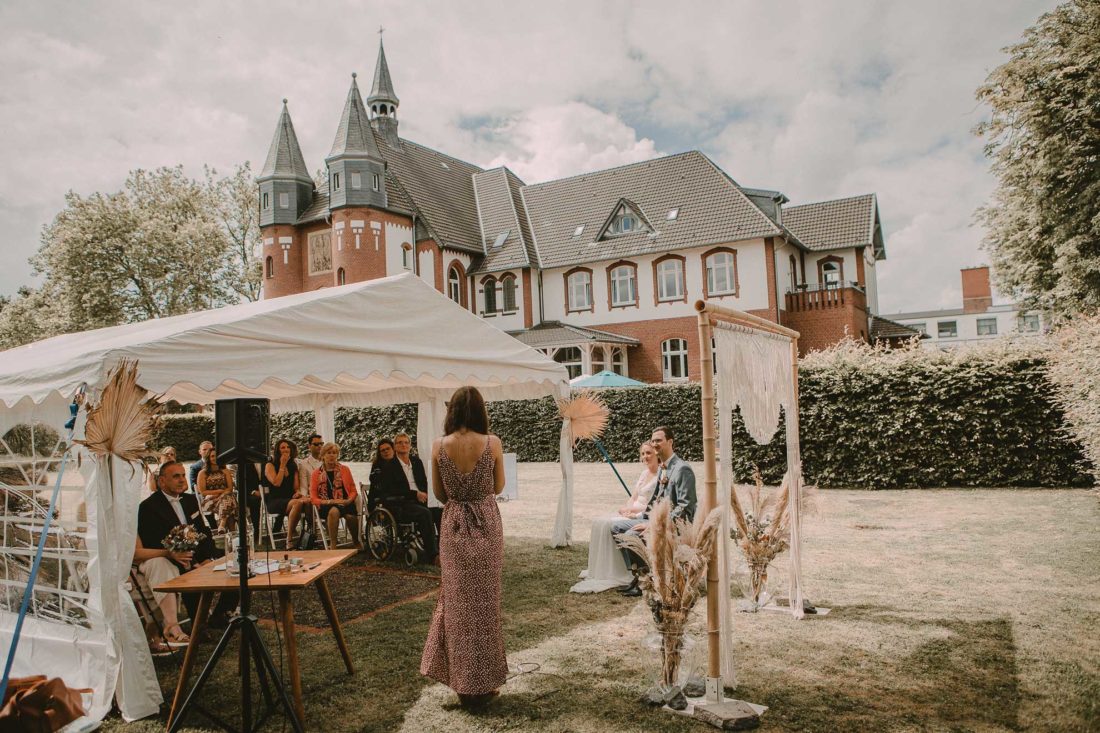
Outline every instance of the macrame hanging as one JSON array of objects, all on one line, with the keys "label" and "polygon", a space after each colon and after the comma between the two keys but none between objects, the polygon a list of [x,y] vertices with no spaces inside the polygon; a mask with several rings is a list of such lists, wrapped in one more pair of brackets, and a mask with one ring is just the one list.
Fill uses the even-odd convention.
[{"label": "macrame hanging", "polygon": [[[720,506],[729,507],[733,488],[732,457],[732,419],[734,409],[739,407],[747,432],[759,444],[769,444],[778,428],[781,412],[795,410],[797,404],[792,370],[791,341],[785,337],[719,321],[713,330],[715,349],[715,382],[719,415],[719,484],[717,501]],[[730,598],[730,576],[736,560],[732,553],[737,552],[736,545],[730,541],[729,511],[723,513],[720,550],[718,554],[721,666],[722,679],[730,686],[736,685],[733,648],[733,604]],[[791,539],[790,544],[790,602],[795,618],[803,617],[800,571],[800,532],[801,470],[796,422],[786,420],[788,471],[786,479],[790,484]]]}]

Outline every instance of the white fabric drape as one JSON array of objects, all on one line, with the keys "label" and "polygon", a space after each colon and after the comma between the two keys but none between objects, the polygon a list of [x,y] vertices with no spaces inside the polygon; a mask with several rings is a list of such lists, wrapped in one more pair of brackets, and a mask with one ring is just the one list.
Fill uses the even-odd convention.
[{"label": "white fabric drape", "polygon": [[[81,464],[86,472],[90,468],[85,491],[89,528],[88,544],[89,609],[93,619],[93,629],[99,630],[105,643],[106,684],[97,686],[93,717],[97,719],[109,711],[112,693],[124,719],[130,721],[157,714],[163,699],[139,616],[125,586],[133,558],[137,527],[133,519],[137,514],[144,477],[140,464],[130,464],[113,457],[100,458],[84,453]],[[101,542],[100,538],[112,538],[107,542]]]},{"label": "white fabric drape", "polygon": [[428,504],[433,507],[442,505],[435,496],[431,488],[433,479],[433,468],[431,458],[432,443],[443,435],[443,425],[446,415],[445,397],[439,396],[431,400],[422,401],[418,403],[417,431],[417,451],[424,463],[429,488],[428,492]]},{"label": "white fabric drape", "polygon": [[551,547],[562,547],[571,545],[572,533],[573,486],[573,457],[572,453],[573,443],[570,419],[565,418],[561,428],[559,449],[562,478],[562,486],[557,511],[555,525],[551,541]]},{"label": "white fabric drape", "polygon": [[[787,472],[785,480],[789,482],[791,538],[789,556],[789,593],[792,615],[796,618],[803,618],[800,551],[801,468],[798,435],[797,401],[791,355],[791,341],[784,337],[719,321],[713,329],[716,368],[715,381],[719,414],[719,483],[717,500],[720,506],[729,507],[733,488],[732,459],[732,412],[739,407],[748,433],[759,444],[768,444],[777,430],[781,412],[786,413]],[[737,562],[738,547],[730,540],[729,511],[723,514],[719,559],[720,655],[723,680],[732,687],[735,680],[733,645],[733,605],[730,598],[730,576]]]}]

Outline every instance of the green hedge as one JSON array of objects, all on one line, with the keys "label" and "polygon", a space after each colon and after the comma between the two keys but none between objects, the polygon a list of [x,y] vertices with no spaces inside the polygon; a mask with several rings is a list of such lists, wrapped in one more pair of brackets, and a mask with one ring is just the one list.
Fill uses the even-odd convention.
[{"label": "green hedge", "polygon": [[[800,434],[806,480],[824,487],[903,488],[954,486],[1085,486],[1092,482],[1079,447],[1064,431],[1062,413],[1054,404],[1043,360],[1032,351],[998,348],[955,353],[929,352],[884,352],[851,346],[810,356],[800,368]],[[637,447],[657,424],[667,424],[675,430],[677,451],[690,461],[702,459],[699,385],[603,391],[611,416],[603,443],[616,462],[635,461]],[[552,399],[489,403],[490,419],[506,450],[517,453],[520,461],[557,461],[560,425]],[[415,437],[416,405],[337,410],[337,436],[349,461],[367,461],[375,438],[404,429]],[[755,445],[734,414],[734,471],[739,481],[748,480],[753,465],[759,465],[767,481],[777,482],[786,468],[782,425],[770,445]],[[208,416],[165,417],[158,445],[173,444],[182,456],[196,455],[198,442],[213,435],[213,422]],[[281,414],[273,420],[272,436],[287,436],[302,445],[313,428],[312,413]],[[601,460],[595,447],[587,441],[578,446],[575,455],[580,462]]]}]

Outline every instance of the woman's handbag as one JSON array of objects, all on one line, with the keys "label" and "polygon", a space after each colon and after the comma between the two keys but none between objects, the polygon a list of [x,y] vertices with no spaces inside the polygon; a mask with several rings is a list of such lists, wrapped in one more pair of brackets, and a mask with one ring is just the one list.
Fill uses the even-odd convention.
[{"label": "woman's handbag", "polygon": [[85,715],[81,693],[92,693],[91,689],[69,689],[60,678],[48,678],[42,675],[11,679],[0,712],[0,733],[45,733],[59,730],[75,720]]}]

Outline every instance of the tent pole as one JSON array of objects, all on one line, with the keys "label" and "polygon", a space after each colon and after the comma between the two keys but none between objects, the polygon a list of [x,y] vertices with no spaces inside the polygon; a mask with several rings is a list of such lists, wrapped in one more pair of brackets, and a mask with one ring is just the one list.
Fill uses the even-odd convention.
[{"label": "tent pole", "polygon": [[[791,549],[790,556],[791,564],[789,601],[794,618],[804,618],[802,599],[800,555],[801,551],[801,511],[802,485],[801,478],[798,365],[798,338],[792,338],[790,342],[790,352],[792,376],[792,399],[793,405],[787,418],[788,424],[787,441],[788,470],[790,474],[790,488],[794,489],[789,500],[789,505],[791,532]],[[799,475],[795,474],[796,467]]]},{"label": "tent pole", "polygon": [[[701,309],[697,303],[697,320],[699,336],[703,449],[704,493],[704,516],[717,505],[716,448],[715,423],[715,402],[713,372],[712,327],[705,303]],[[718,544],[712,549],[707,568],[707,632],[708,652],[707,701],[717,703],[722,701],[722,689],[720,658],[720,635],[719,628],[720,616],[718,590]]]}]

